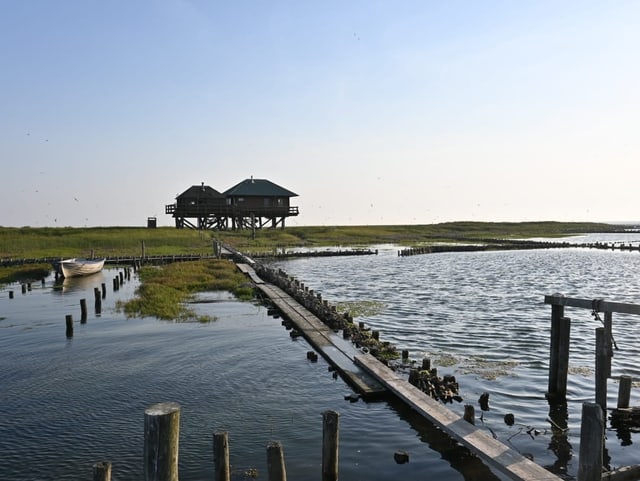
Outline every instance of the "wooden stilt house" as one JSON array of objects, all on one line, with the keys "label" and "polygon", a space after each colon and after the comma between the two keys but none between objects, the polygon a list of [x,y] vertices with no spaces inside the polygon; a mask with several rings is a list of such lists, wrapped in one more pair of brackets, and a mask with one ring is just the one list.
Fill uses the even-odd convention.
[{"label": "wooden stilt house", "polygon": [[165,213],[174,216],[176,228],[208,229],[217,230],[249,228],[253,229],[285,227],[285,219],[290,216],[295,216],[299,214],[298,207],[290,206],[290,198],[298,195],[265,179],[256,179],[252,177],[237,184],[222,194],[203,183],[199,186],[195,185],[176,197],[176,203],[165,206]]},{"label": "wooden stilt house", "polygon": [[223,229],[226,225],[226,217],[227,202],[225,196],[211,187],[207,186],[203,183],[200,185],[194,185],[176,197],[176,204],[165,205],[165,214],[171,214],[175,219],[176,228],[189,228],[202,230],[211,229]]},{"label": "wooden stilt house", "polygon": [[286,217],[299,215],[298,208],[290,205],[290,198],[298,195],[266,179],[256,179],[252,177],[237,184],[224,192],[227,202],[233,213],[231,219],[233,229],[252,228],[260,229],[266,226],[284,228]]}]

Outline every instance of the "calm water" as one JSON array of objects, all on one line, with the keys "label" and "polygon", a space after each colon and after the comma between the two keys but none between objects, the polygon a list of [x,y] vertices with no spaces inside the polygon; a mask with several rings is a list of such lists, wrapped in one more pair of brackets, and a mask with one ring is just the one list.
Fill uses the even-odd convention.
[{"label": "calm water", "polygon": [[[175,323],[150,319],[127,319],[114,308],[116,300],[130,298],[136,285],[133,280],[116,293],[108,291],[100,318],[92,314],[93,288],[116,274],[109,270],[97,277],[54,290],[52,278],[23,295],[15,284],[0,291],[0,475],[1,480],[89,479],[92,464],[105,459],[114,463],[113,480],[142,479],[143,409],[156,402],[171,401],[181,403],[180,476],[183,481],[213,479],[212,432],[229,430],[234,479],[243,479],[248,468],[257,468],[261,479],[266,479],[266,444],[273,439],[283,443],[289,479],[320,479],[322,412],[330,408],[340,413],[340,480],[485,480],[493,477],[427,424],[397,403],[350,403],[343,398],[351,391],[340,379],[334,380],[322,360],[314,364],[305,360],[309,347],[303,339],[291,340],[286,330],[259,305],[236,302],[227,295],[207,295],[196,309],[218,318],[213,323]],[[567,412],[550,412],[546,400],[550,307],[542,303],[544,295],[559,292],[570,296],[640,303],[640,254],[636,253],[571,250],[441,254],[398,258],[394,247],[379,246],[379,256],[302,259],[283,262],[278,265],[334,303],[376,301],[384,308],[360,319],[381,332],[381,337],[411,351],[411,358],[431,357],[441,374],[456,374],[464,401],[475,404],[482,391],[490,392],[491,410],[483,414],[484,426],[502,441],[571,479],[576,474],[581,403],[593,400],[593,360],[594,328],[600,326],[588,311],[566,309],[572,320],[571,369]],[[614,356],[613,375],[628,374],[640,379],[638,318],[614,315],[614,333],[619,349]],[[607,445],[613,467],[640,463],[635,433],[630,446],[622,446],[616,432],[608,432]],[[64,315],[80,318],[79,300],[86,297],[91,310],[87,324],[76,322],[74,339],[65,339]],[[567,437],[553,437],[547,417],[568,418]],[[392,453],[400,449],[410,452],[409,464],[396,465]],[[502,420],[505,413],[514,413],[517,425],[508,428]],[[609,405],[614,406],[618,387],[611,381]],[[637,388],[632,394],[632,403],[638,405]],[[462,413],[462,403],[449,406]]]}]

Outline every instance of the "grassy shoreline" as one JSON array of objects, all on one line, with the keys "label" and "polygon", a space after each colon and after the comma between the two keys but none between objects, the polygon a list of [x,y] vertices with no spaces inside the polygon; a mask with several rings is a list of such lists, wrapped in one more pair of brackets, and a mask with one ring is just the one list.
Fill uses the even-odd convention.
[{"label": "grassy shoreline", "polygon": [[505,238],[520,239],[532,237],[557,237],[575,234],[601,232],[621,232],[625,226],[599,223],[525,222],[514,223],[462,222],[450,222],[441,224],[382,226],[328,226],[288,227],[284,229],[267,229],[256,231],[255,238],[249,230],[229,231],[200,231],[167,227],[152,229],[142,227],[44,228],[23,227],[19,228],[0,227],[0,258],[86,257],[93,253],[97,256],[139,256],[144,248],[146,255],[167,255],[211,253],[214,239],[219,240],[241,250],[255,250],[279,247],[359,246],[390,243],[408,247],[438,242],[462,242],[485,238]]}]

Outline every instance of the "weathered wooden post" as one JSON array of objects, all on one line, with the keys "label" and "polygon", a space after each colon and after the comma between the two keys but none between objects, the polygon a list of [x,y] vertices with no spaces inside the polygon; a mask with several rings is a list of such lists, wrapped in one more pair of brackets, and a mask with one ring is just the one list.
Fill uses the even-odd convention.
[{"label": "weathered wooden post", "polygon": [[26,288],[26,284],[22,284],[21,287],[22,294],[26,294],[27,290]]},{"label": "weathered wooden post", "polygon": [[13,291],[9,291],[9,299],[13,299],[14,297],[14,293]]},{"label": "weathered wooden post", "polygon": [[268,477],[268,481],[287,481],[283,451],[281,443],[277,441],[271,441],[267,446],[267,457]]},{"label": "weathered wooden post", "polygon": [[322,460],[322,481],[338,481],[338,463],[339,441],[339,413],[329,410],[323,413],[323,437]]},{"label": "weathered wooden post", "polygon": [[582,410],[580,441],[580,448],[577,479],[579,481],[601,481],[602,473],[604,446],[604,430],[603,411],[600,405],[596,403],[584,403]]},{"label": "weathered wooden post", "polygon": [[[550,343],[549,382],[548,387],[547,398],[559,401],[566,399],[567,380],[569,359],[570,331],[570,319],[564,316],[564,306],[557,303],[552,303]],[[553,298],[564,298],[563,294],[555,294]]]},{"label": "weathered wooden post", "polygon": [[87,311],[86,298],[85,300],[84,298],[80,300],[81,316],[81,323],[86,323],[87,319]]},{"label": "weathered wooden post", "polygon": [[141,240],[141,258],[144,259],[146,254],[145,251],[145,241],[143,240]]},{"label": "weathered wooden post", "polygon": [[228,434],[225,430],[225,432],[214,432],[213,437],[213,445],[214,467],[215,473],[214,478],[215,481],[230,481],[230,475],[229,452]]},{"label": "weathered wooden post", "polygon": [[607,393],[608,365],[609,357],[607,352],[605,328],[600,327],[595,329],[596,346],[595,349],[595,399],[597,404],[601,407],[604,412],[607,408]]},{"label": "weathered wooden post", "polygon": [[96,286],[94,289],[94,309],[97,316],[101,313],[101,309],[102,301],[100,289]]},{"label": "weathered wooden post", "polygon": [[145,410],[144,435],[144,471],[145,481],[178,481],[178,458],[179,438],[180,406],[172,401],[153,405]]},{"label": "weathered wooden post", "polygon": [[105,299],[106,297],[106,283],[101,283],[102,298]]},{"label": "weathered wooden post", "polygon": [[110,462],[99,462],[93,465],[93,481],[111,481],[111,470],[112,466]]},{"label": "weathered wooden post", "polygon": [[124,284],[124,275],[123,271],[120,271],[119,274],[119,284],[122,285]]},{"label": "weathered wooden post", "polygon": [[611,360],[613,356],[613,344],[612,321],[612,312],[605,312],[604,315],[604,321],[603,319],[605,334],[605,345],[606,353],[608,358],[606,364],[606,373],[607,377],[611,377]]},{"label": "weathered wooden post", "polygon": [[68,338],[72,338],[73,336],[73,320],[72,315],[66,315],[65,319],[66,325],[66,337]]},{"label": "weathered wooden post", "polygon": [[473,405],[467,404],[464,407],[464,412],[463,419],[473,425],[475,425],[475,409]]},{"label": "weathered wooden post", "polygon": [[630,396],[632,384],[632,377],[627,375],[621,375],[619,381],[619,388],[617,404],[617,408],[622,409],[629,408],[630,400]]}]

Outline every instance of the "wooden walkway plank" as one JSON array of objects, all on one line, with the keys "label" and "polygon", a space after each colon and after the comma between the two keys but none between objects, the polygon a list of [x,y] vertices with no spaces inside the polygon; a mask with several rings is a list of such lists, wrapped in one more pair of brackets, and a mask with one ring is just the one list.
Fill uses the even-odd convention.
[{"label": "wooden walkway plank", "polygon": [[386,366],[369,354],[362,354],[355,357],[355,362],[378,379],[385,386],[399,398],[424,417],[476,454],[490,467],[514,480],[521,481],[560,481],[560,478],[487,434],[448,409],[399,376]]},{"label": "wooden walkway plank", "polygon": [[246,275],[248,275],[255,284],[263,284],[264,282],[256,273],[253,268],[246,264],[242,263],[238,263],[236,264],[238,268],[238,269]]},{"label": "wooden walkway plank", "polygon": [[[379,397],[387,393],[387,389],[382,386],[376,379],[354,363],[354,357],[361,352],[350,343],[337,336],[334,332],[312,313],[285,292],[276,286],[262,281],[256,285],[295,326],[316,351],[320,353],[359,394],[366,398]],[[244,268],[252,270],[248,265]]]}]

